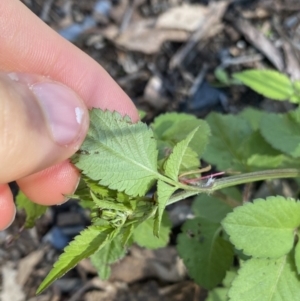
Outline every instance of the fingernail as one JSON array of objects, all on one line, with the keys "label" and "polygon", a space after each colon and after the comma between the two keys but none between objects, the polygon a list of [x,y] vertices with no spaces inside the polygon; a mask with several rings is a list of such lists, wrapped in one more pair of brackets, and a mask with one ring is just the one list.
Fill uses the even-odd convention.
[{"label": "fingernail", "polygon": [[47,82],[35,83],[30,87],[37,99],[48,122],[53,139],[60,145],[67,145],[78,139],[82,130],[82,126],[86,117],[86,112],[83,101],[70,89],[58,83]]},{"label": "fingernail", "polygon": [[[76,191],[79,185],[81,179],[79,176],[78,179],[72,192],[73,193],[71,193],[67,195],[71,195],[75,194]],[[58,206],[63,204],[70,200],[72,198],[68,196],[65,196],[64,200],[56,205],[58,205]]]},{"label": "fingernail", "polygon": [[13,217],[9,224],[7,225],[5,229],[2,230],[4,230],[10,227],[13,223],[15,219],[17,210],[16,209],[15,205],[14,207],[14,212]]}]

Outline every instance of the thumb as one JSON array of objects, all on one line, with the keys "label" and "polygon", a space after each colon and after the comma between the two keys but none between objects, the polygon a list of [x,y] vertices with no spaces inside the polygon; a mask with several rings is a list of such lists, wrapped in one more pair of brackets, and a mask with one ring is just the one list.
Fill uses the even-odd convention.
[{"label": "thumb", "polygon": [[44,169],[68,158],[78,149],[86,134],[88,127],[88,112],[86,106],[76,93],[69,88],[61,84],[46,78],[34,75],[17,73],[10,73],[8,74],[0,72],[0,179],[0,183],[6,183],[26,176]]}]

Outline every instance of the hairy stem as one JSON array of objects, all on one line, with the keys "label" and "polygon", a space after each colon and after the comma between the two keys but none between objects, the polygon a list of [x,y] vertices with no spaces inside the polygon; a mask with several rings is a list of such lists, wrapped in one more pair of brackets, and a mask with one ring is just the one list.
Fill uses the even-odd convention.
[{"label": "hairy stem", "polygon": [[197,187],[193,186],[192,189],[186,190],[175,194],[170,198],[167,204],[168,205],[172,204],[188,197],[196,195],[200,193],[211,193],[217,190],[237,185],[249,183],[257,181],[268,180],[282,178],[293,178],[300,177],[300,169],[286,168],[288,169],[277,169],[261,171],[253,172],[237,175],[222,178],[222,179],[215,180],[213,184],[207,187]]}]

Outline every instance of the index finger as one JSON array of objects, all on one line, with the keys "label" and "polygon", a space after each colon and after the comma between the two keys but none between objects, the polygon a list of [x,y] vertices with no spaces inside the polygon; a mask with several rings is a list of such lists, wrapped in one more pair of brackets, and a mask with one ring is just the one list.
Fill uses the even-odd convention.
[{"label": "index finger", "polygon": [[0,69],[8,71],[16,71],[39,74],[47,76],[68,86],[78,93],[86,103],[88,107],[99,107],[103,109],[114,110],[119,112],[123,115],[129,115],[133,121],[138,121],[138,113],[130,99],[99,64],[72,44],[60,36],[45,24],[36,16],[23,4],[18,0],[12,0],[8,1],[0,1]]}]

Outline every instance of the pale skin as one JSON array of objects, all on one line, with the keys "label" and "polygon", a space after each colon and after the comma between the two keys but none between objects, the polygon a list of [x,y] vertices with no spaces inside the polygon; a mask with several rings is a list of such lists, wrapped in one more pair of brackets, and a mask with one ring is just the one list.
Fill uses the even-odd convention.
[{"label": "pale skin", "polygon": [[[134,121],[138,121],[138,114],[136,108],[128,97],[98,63],[60,36],[47,26],[18,0],[0,1],[0,142],[0,231],[11,225],[15,215],[15,207],[12,195],[7,183],[16,180],[20,188],[32,201],[46,205],[60,204],[66,200],[64,195],[73,193],[78,182],[79,172],[67,159],[76,151],[84,139],[88,128],[88,117],[87,108],[94,107],[118,111],[123,115],[128,114]],[[76,134],[74,139],[67,139],[68,143],[57,142],[45,121],[45,114],[41,114],[41,108],[37,105],[33,87],[38,87],[41,83],[62,85],[73,94],[76,104]]]}]

